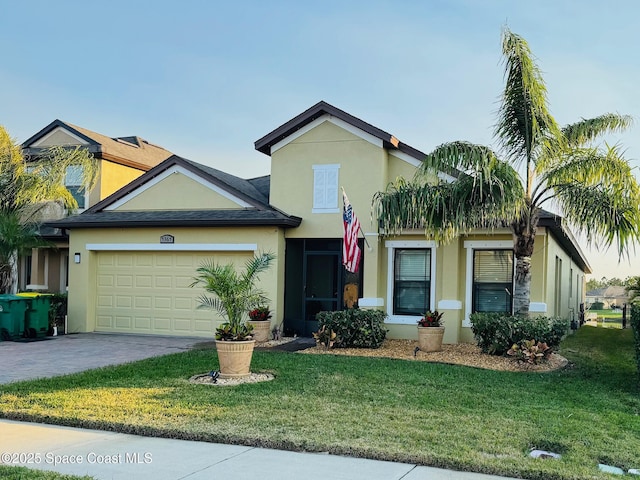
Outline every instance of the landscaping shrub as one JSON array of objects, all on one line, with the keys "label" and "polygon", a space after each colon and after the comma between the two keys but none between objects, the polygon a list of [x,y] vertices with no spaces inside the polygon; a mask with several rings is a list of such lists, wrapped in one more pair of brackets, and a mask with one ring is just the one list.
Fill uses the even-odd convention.
[{"label": "landscaping shrub", "polygon": [[58,293],[50,296],[50,306],[48,314],[50,327],[55,325],[59,327],[64,326],[64,318],[67,313],[67,294],[62,294]]},{"label": "landscaping shrub", "polygon": [[597,301],[592,303],[590,309],[593,310],[602,310],[604,307],[604,303],[602,302]]},{"label": "landscaping shrub", "polygon": [[638,369],[638,373],[640,376],[640,303],[636,302],[631,304],[631,308],[630,323],[634,332],[635,344],[636,361]]},{"label": "landscaping shrub", "polygon": [[556,317],[531,317],[511,316],[500,313],[474,313],[470,317],[472,331],[479,347],[486,353],[497,355],[503,355],[515,344],[519,344],[523,341],[532,340],[546,343],[550,348],[557,347],[564,336],[568,332],[570,324],[569,320]]},{"label": "landscaping shrub", "polygon": [[326,331],[332,331],[336,333],[335,347],[342,348],[347,348],[351,347],[360,348],[379,348],[385,340],[387,331],[384,327],[384,321],[386,317],[386,313],[379,310],[364,310],[355,308],[341,311],[336,311],[330,312],[326,311],[317,313],[316,318],[319,323],[320,329],[325,328]]}]

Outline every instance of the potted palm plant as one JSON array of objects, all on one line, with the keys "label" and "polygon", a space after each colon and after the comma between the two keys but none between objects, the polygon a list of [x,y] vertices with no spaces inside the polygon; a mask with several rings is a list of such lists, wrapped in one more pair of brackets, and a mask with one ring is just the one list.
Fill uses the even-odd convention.
[{"label": "potted palm plant", "polygon": [[258,343],[269,341],[271,323],[270,319],[272,316],[268,307],[264,306],[260,306],[248,311],[249,319],[248,324],[252,326],[254,340]]},{"label": "potted palm plant", "polygon": [[418,337],[420,350],[424,352],[434,352],[442,350],[442,342],[445,328],[442,324],[442,319],[443,313],[441,313],[437,311],[427,311],[424,315],[418,322]]},{"label": "potted palm plant", "polygon": [[262,253],[247,261],[243,271],[238,271],[233,264],[220,265],[211,260],[203,263],[197,270],[197,274],[191,287],[202,286],[206,292],[214,296],[203,294],[198,298],[200,308],[215,309],[226,321],[216,329],[216,348],[219,360],[221,378],[236,378],[248,376],[250,372],[250,365],[255,341],[252,335],[252,326],[246,322],[248,312],[267,301],[264,292],[256,287],[257,276],[269,268],[276,255],[270,253]]}]

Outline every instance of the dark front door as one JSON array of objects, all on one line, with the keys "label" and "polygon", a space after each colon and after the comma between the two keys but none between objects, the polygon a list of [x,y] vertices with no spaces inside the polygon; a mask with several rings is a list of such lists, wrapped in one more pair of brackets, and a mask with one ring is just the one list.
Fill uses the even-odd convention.
[{"label": "dark front door", "polygon": [[315,318],[316,314],[321,311],[334,311],[340,309],[342,293],[342,275],[341,254],[337,252],[305,252],[304,267],[304,326],[304,335],[309,336],[318,330],[318,323]]}]

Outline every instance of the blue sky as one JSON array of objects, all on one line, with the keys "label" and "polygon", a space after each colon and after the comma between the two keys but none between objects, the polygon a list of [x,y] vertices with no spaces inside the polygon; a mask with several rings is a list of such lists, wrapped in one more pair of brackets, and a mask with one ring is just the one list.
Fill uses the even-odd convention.
[{"label": "blue sky", "polygon": [[[1,0],[0,43],[3,47],[0,68],[0,123],[20,142],[57,118],[111,136],[138,135],[187,158],[245,177],[269,174],[269,158],[253,150],[253,142],[318,101],[326,101],[390,133],[414,147],[426,152],[443,142],[459,139],[493,145],[492,132],[503,82],[500,60],[500,32],[504,25],[527,39],[545,75],[552,112],[561,125],[609,111],[634,115],[635,127],[608,141],[622,144],[633,166],[640,168],[640,110],[637,20],[640,16],[640,5],[636,1],[548,0],[517,2],[507,0],[341,1],[245,1],[227,2],[200,0],[59,1]],[[640,275],[640,252],[619,264],[616,253],[584,248],[597,278]]]}]

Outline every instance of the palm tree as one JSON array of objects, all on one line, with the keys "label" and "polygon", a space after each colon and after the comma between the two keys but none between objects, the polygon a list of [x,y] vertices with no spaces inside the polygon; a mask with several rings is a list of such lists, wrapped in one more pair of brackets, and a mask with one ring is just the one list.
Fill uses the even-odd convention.
[{"label": "palm tree", "polygon": [[37,229],[40,222],[48,217],[52,210],[65,210],[70,213],[79,206],[73,196],[64,185],[64,181],[70,167],[75,167],[81,176],[81,182],[85,189],[91,189],[95,185],[98,168],[97,163],[86,149],[74,148],[53,147],[45,151],[36,158],[27,162],[23,156],[20,145],[0,125],[0,273],[0,288],[11,293],[17,292],[17,256],[32,247],[44,245],[38,240]]},{"label": "palm tree", "polygon": [[204,294],[199,297],[200,307],[216,310],[227,322],[217,329],[216,339],[221,340],[243,340],[251,334],[251,327],[245,323],[248,312],[253,308],[267,301],[264,291],[255,287],[259,274],[267,270],[275,258],[274,253],[264,253],[250,259],[246,262],[244,270],[239,272],[233,264],[219,264],[211,260],[204,262],[197,270],[197,274],[191,286],[202,286],[206,292],[211,293],[215,297],[210,297]]},{"label": "palm tree", "polygon": [[629,294],[629,303],[634,302],[636,298],[640,297],[640,276],[635,276],[627,279],[625,287],[626,292]]},{"label": "palm tree", "polygon": [[[510,226],[513,234],[516,265],[514,296],[514,313],[527,315],[529,310],[531,277],[530,268],[536,231],[543,206],[551,203],[560,208],[566,219],[584,234],[589,243],[602,243],[606,248],[615,243],[621,257],[628,253],[628,245],[640,239],[640,188],[619,148],[595,143],[603,134],[622,131],[631,124],[631,117],[615,114],[607,114],[560,128],[548,110],[546,87],[526,40],[505,28],[502,35],[502,48],[506,85],[502,96],[494,135],[500,147],[500,156],[489,147],[462,142],[447,143],[439,146],[425,158],[412,181],[398,180],[374,197],[374,210],[385,235],[395,234],[406,228],[424,229],[426,235],[445,242],[476,228],[493,228]],[[457,179],[449,184],[439,180],[436,174],[441,171],[457,174]]]}]

